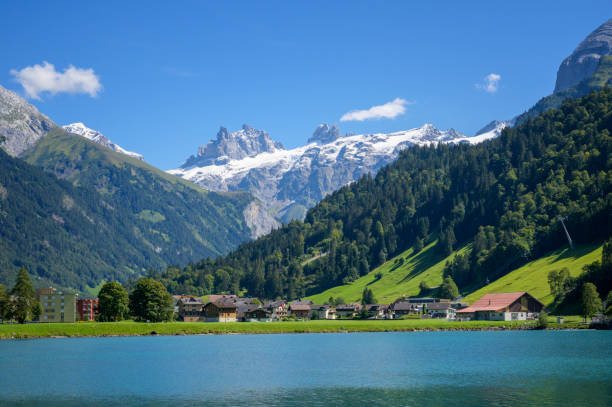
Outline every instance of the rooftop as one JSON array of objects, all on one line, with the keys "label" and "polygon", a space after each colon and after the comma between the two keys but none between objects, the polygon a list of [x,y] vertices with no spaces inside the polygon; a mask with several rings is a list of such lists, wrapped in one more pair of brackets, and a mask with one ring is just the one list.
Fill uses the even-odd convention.
[{"label": "rooftop", "polygon": [[515,292],[511,293],[492,293],[486,294],[470,306],[466,308],[456,311],[459,313],[466,313],[480,311],[500,311],[509,306],[524,295],[527,294],[526,292]]}]

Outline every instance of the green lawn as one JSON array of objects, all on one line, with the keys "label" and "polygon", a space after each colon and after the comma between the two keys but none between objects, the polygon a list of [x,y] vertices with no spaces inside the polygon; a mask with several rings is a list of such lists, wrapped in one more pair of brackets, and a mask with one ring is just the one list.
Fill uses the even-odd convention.
[{"label": "green lawn", "polygon": [[[453,257],[457,252],[446,258],[438,254],[435,247],[436,240],[424,248],[421,252],[414,254],[412,248],[393,258],[364,276],[350,284],[334,287],[319,294],[307,297],[316,304],[324,304],[332,295],[334,298],[341,297],[348,302],[360,300],[362,292],[366,286],[372,289],[377,300],[381,303],[390,303],[402,296],[413,296],[419,293],[419,284],[424,280],[431,288],[442,284],[442,275],[445,263]],[[400,258],[404,258],[404,262],[400,267],[395,261]],[[380,272],[383,277],[377,280],[376,276]],[[464,247],[458,252],[463,252],[468,248]]]},{"label": "green lawn", "polygon": [[574,249],[563,249],[554,251],[515,270],[465,297],[463,301],[472,303],[487,293],[512,292],[526,291],[547,305],[553,301],[547,278],[549,272],[567,267],[570,271],[571,276],[578,276],[583,272],[582,268],[586,265],[601,259],[602,244],[576,246]]},{"label": "green lawn", "polygon": [[[507,329],[517,329],[533,327],[534,321],[521,322],[481,321],[458,322],[434,319],[410,319],[408,320],[326,320],[288,322],[212,323],[197,322],[141,323],[130,321],[115,323],[90,323],[12,324],[0,324],[0,339],[54,337],[111,336],[130,336],[149,335],[153,332],[160,335],[216,334],[283,333],[317,333],[340,332],[375,332],[398,331],[441,330],[468,330],[499,329],[503,326]],[[578,317],[570,317],[562,327],[554,323],[551,317],[551,327],[562,328],[572,328],[580,326]]]}]

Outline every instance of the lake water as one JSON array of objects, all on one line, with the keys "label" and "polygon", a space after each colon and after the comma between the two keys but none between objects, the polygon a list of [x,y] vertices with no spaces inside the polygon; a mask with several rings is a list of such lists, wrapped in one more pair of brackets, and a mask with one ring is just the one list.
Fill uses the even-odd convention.
[{"label": "lake water", "polygon": [[498,332],[447,332],[251,335],[99,338],[82,338],[0,341],[0,405],[45,406],[123,406],[127,405],[146,406],[230,406],[237,405],[260,406],[520,406],[612,406],[612,332],[608,331],[504,331]]}]

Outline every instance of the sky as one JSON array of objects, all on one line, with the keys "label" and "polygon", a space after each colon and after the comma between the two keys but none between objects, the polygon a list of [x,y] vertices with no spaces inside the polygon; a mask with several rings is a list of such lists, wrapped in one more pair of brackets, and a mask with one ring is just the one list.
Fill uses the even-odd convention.
[{"label": "sky", "polygon": [[178,167],[203,144],[214,138],[221,125],[235,132],[245,123],[267,132],[288,149],[305,144],[319,123],[337,123],[342,133],[390,132],[409,129],[430,123],[441,129],[453,128],[470,136],[492,120],[513,118],[553,91],[559,63],[592,31],[612,16],[612,2],[608,1],[332,1],[289,2],[285,1],[161,2],[151,1],[55,2],[18,1],[1,3],[0,35],[4,44],[0,65],[0,84],[24,97],[59,125],[78,122],[100,131],[123,148],[143,154],[148,162],[165,170]]}]

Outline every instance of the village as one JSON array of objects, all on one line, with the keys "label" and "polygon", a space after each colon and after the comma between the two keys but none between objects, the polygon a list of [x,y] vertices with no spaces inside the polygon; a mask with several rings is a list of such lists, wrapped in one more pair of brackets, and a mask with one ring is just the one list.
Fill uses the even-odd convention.
[{"label": "village", "polygon": [[[424,297],[402,297],[389,304],[363,304],[356,302],[345,304],[315,304],[310,300],[298,300],[290,302],[283,300],[262,301],[254,298],[223,294],[208,295],[205,302],[201,297],[190,295],[173,295],[175,320],[187,322],[257,322],[353,319],[368,319],[385,320],[415,318],[431,318],[458,321],[482,320],[499,321],[516,321],[535,320],[544,308],[543,304],[527,292],[515,292],[513,293],[491,293],[485,295],[471,305],[452,300]],[[98,299],[78,299],[78,295],[62,292],[49,287],[36,291],[42,310],[39,322],[71,322],[96,320],[98,303]]]}]

